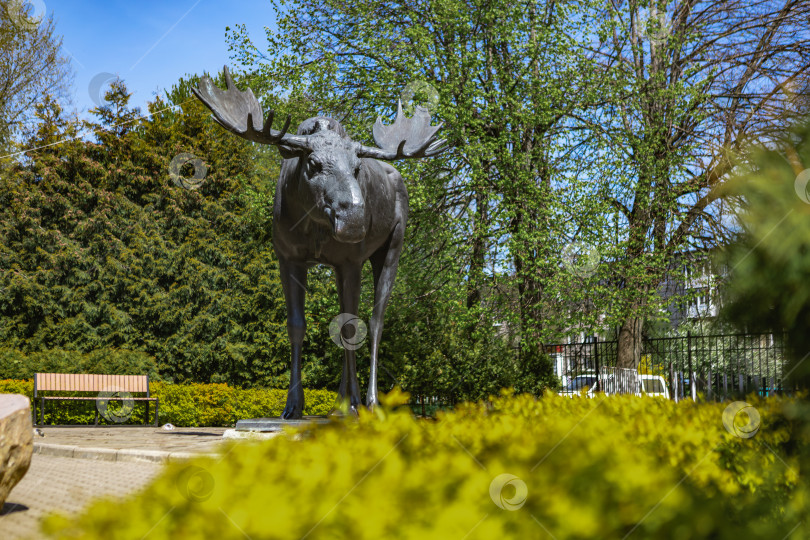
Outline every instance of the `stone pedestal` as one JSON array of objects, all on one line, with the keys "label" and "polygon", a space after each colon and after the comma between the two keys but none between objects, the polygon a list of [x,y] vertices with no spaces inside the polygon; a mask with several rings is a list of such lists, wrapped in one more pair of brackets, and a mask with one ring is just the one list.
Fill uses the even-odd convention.
[{"label": "stone pedestal", "polygon": [[30,401],[26,396],[14,394],[0,394],[0,508],[4,504],[11,490],[23,477],[29,468],[33,451],[33,429],[31,416]]},{"label": "stone pedestal", "polygon": [[327,423],[331,420],[324,416],[307,416],[302,419],[296,420],[285,420],[278,417],[247,419],[237,421],[235,428],[235,432],[256,432],[265,433],[282,431],[286,427],[296,427],[318,423]]}]

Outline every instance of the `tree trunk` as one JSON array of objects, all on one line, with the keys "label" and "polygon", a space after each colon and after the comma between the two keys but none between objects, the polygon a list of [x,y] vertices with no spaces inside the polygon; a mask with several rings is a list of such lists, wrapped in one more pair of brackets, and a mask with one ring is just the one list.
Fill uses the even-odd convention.
[{"label": "tree trunk", "polygon": [[642,330],[643,318],[637,317],[630,317],[625,320],[620,328],[618,338],[617,367],[634,369],[638,367],[640,361],[642,344]]}]

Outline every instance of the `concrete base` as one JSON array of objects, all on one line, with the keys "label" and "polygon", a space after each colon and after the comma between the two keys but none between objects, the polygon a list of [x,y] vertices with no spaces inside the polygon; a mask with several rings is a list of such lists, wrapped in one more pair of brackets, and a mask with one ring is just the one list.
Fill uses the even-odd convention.
[{"label": "concrete base", "polygon": [[315,424],[323,424],[331,422],[326,416],[307,416],[302,419],[296,420],[285,420],[278,417],[247,419],[237,421],[234,432],[258,432],[263,433],[280,432],[286,427],[297,427]]},{"label": "concrete base", "polygon": [[248,431],[238,431],[234,429],[228,429],[223,434],[223,439],[236,440],[267,440],[282,435],[281,431],[270,432]]}]

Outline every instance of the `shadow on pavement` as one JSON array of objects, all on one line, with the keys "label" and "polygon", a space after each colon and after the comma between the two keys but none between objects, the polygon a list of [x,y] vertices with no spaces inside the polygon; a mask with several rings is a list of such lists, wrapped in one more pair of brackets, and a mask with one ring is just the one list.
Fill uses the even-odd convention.
[{"label": "shadow on pavement", "polygon": [[21,504],[5,502],[0,510],[0,516],[4,516],[12,513],[25,511],[30,509],[26,506]]},{"label": "shadow on pavement", "polygon": [[172,435],[186,435],[208,437],[217,437],[222,438],[222,434],[220,433],[199,432],[181,431],[169,431],[165,432],[161,432],[161,434]]}]

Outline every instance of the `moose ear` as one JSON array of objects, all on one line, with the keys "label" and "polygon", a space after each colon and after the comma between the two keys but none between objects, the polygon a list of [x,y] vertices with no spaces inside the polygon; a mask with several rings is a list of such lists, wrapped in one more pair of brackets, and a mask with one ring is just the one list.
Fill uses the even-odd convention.
[{"label": "moose ear", "polygon": [[311,153],[307,150],[301,149],[288,146],[280,144],[278,144],[277,147],[283,159],[289,159],[297,157],[301,157]]}]

